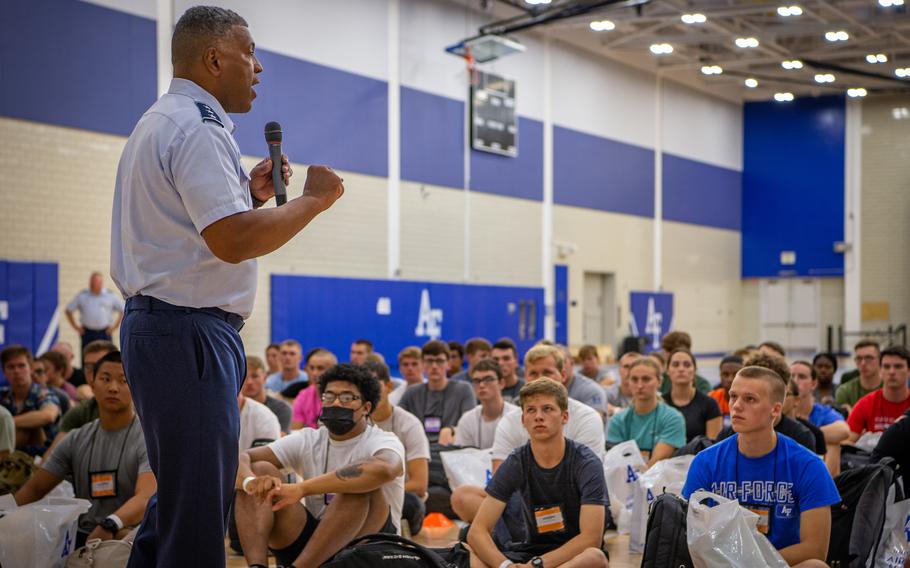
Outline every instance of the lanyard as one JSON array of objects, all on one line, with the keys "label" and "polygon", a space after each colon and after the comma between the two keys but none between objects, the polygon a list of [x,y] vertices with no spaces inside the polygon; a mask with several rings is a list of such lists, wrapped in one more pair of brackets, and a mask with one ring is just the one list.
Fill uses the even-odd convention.
[{"label": "lanyard", "polygon": [[[136,421],[136,417],[134,416],[128,428],[122,444],[116,466],[113,471],[119,471],[120,466],[127,442],[131,431]],[[101,428],[100,419],[95,430],[93,431],[90,443],[89,459],[88,464],[88,469],[92,472],[93,454],[96,438],[98,431]]]},{"label": "lanyard", "polygon": [[[773,497],[768,499],[771,503],[768,518],[768,523],[767,536],[769,539],[772,533],[773,521],[778,503],[777,498],[777,464],[778,452],[780,441],[778,436],[774,449],[773,468],[773,483],[771,488]],[[740,453],[737,443],[735,463],[735,471],[736,489],[737,493],[741,493],[741,484],[739,476],[739,461]],[[758,502],[754,504],[761,506]]]},{"label": "lanyard", "polygon": [[[447,383],[445,388],[442,391],[442,401],[441,405],[442,407],[439,412],[438,415],[441,421],[444,415],[446,404],[446,400],[450,383]],[[425,401],[424,414],[424,418],[429,415],[430,416],[437,416],[434,414],[427,414],[427,404],[429,401],[429,396],[431,392],[434,392],[427,387],[427,397]]]}]

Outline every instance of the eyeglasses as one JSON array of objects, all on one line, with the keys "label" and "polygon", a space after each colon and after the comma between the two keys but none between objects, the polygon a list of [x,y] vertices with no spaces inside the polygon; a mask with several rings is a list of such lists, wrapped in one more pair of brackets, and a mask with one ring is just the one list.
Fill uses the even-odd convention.
[{"label": "eyeglasses", "polygon": [[434,365],[445,366],[449,363],[447,358],[424,358],[422,363],[426,366],[430,366]]},{"label": "eyeglasses", "polygon": [[875,356],[868,355],[870,356],[855,356],[854,359],[857,363],[864,362],[872,362],[876,360]]},{"label": "eyeglasses", "polygon": [[332,404],[337,399],[343,404],[349,404],[356,400],[360,400],[363,398],[350,392],[344,392],[337,394],[330,392],[324,392],[321,397],[322,402],[326,404]]},{"label": "eyeglasses", "polygon": [[474,385],[489,384],[498,381],[498,377],[493,377],[487,376],[489,377],[484,377],[477,379],[472,378],[471,381]]}]

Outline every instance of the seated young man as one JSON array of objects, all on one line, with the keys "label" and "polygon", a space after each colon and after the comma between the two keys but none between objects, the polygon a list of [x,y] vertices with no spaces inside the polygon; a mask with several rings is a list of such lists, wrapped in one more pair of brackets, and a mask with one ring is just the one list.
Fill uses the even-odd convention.
[{"label": "seated young man", "polygon": [[60,406],[57,397],[47,389],[32,380],[31,367],[33,360],[32,354],[26,347],[19,345],[9,345],[0,352],[0,364],[9,386],[0,388],[0,404],[12,414],[16,428],[16,448],[32,456],[42,455],[56,435],[56,423],[60,415]]},{"label": "seated young man", "polygon": [[499,422],[507,413],[518,412],[518,407],[502,399],[502,391],[504,383],[500,367],[492,358],[478,360],[468,371],[475,395],[480,404],[473,409],[463,414],[456,427],[455,445],[468,446],[484,449],[492,447],[496,429]]},{"label": "seated young man", "polygon": [[848,417],[847,422],[850,428],[850,441],[855,442],[864,432],[882,432],[899,419],[910,406],[910,389],[907,384],[910,379],[910,354],[904,347],[892,346],[881,351],[880,360],[882,387],[860,399],[853,407]]},{"label": "seated young man", "polygon": [[633,396],[633,405],[620,411],[612,419],[607,438],[609,442],[618,443],[630,440],[635,440],[649,468],[661,460],[672,457],[674,450],[686,444],[685,421],[683,415],[676,409],[662,402],[658,392],[661,379],[660,367],[650,358],[640,357],[630,365],[629,381]]},{"label": "seated young man", "polygon": [[790,566],[805,568],[825,566],[831,528],[831,505],[841,501],[837,489],[823,462],[815,455],[786,436],[776,433],[773,425],[781,414],[787,384],[776,372],[763,367],[748,366],[738,372],[730,389],[731,423],[736,434],[698,453],[691,465],[682,495],[688,499],[695,490],[703,489],[733,499],[759,515],[758,530],[767,536]]},{"label": "seated young man", "polygon": [[425,502],[428,492],[429,464],[431,457],[429,441],[419,420],[408,412],[392,405],[389,398],[394,388],[387,365],[376,361],[367,361],[364,365],[379,382],[381,389],[381,397],[371,417],[376,426],[387,432],[395,434],[401,442],[404,448],[406,464],[406,473],[404,489],[404,501],[402,507],[402,518],[407,520],[411,535],[417,535],[421,529],[426,510]]},{"label": "seated young man", "polygon": [[14,497],[19,506],[40,500],[64,479],[72,483],[76,497],[91,501],[92,507],[79,518],[76,547],[83,546],[88,539],[121,539],[142,520],[148,502],[157,489],[156,480],[149,466],[142,429],[134,410],[129,387],[126,380],[119,350],[107,354],[97,363],[92,384],[93,396],[98,402],[99,418],[70,432],[57,446],[53,454]]},{"label": "seated young man", "polygon": [[824,458],[832,477],[839,474],[841,458],[840,444],[849,438],[850,430],[842,415],[831,407],[817,402],[814,394],[818,385],[817,375],[814,367],[807,361],[797,360],[790,365],[790,370],[791,383],[795,384],[797,391],[794,410],[797,418],[808,421],[812,428],[820,429],[824,439],[816,442],[816,454],[825,454]]},{"label": "seated young man", "polygon": [[[597,457],[602,459],[605,447],[603,422],[599,414],[589,406],[569,397],[568,404],[569,417],[564,429],[565,437],[589,448]],[[564,385],[567,372],[571,372],[565,364],[562,352],[556,346],[546,345],[536,345],[525,354],[526,384],[546,377]],[[527,443],[529,436],[521,421],[521,413],[513,412],[502,417],[497,426],[491,451],[492,457],[492,470],[494,474],[506,458],[516,449]],[[481,487],[469,485],[461,485],[453,492],[451,501],[453,509],[463,520],[471,522],[487,494]]]},{"label": "seated young man", "polygon": [[733,379],[735,375],[744,365],[742,357],[730,355],[722,359],[719,366],[720,376],[720,384],[718,388],[713,390],[708,394],[717,401],[723,417],[723,426],[729,426],[730,417],[728,393]]},{"label": "seated young man", "polygon": [[[320,429],[306,428],[266,446],[251,449],[240,454],[235,509],[239,535],[245,557],[251,567],[268,566],[268,553],[271,548],[280,566],[317,568],[356,536],[378,532],[398,533],[400,523],[404,490],[405,456],[402,444],[395,435],[366,422],[381,397],[378,381],[359,365],[341,364],[330,369],[319,378],[323,407]],[[292,484],[282,483],[281,469],[294,470],[304,481]]]},{"label": "seated young man", "polygon": [[[529,441],[508,456],[487,485],[487,494],[468,533],[472,566],[502,568],[512,565],[535,567],[608,567],[608,560],[602,548],[607,497],[602,461],[590,449],[565,437],[562,430],[569,420],[568,395],[564,385],[549,379],[538,379],[527,384],[520,390],[521,421],[529,436]],[[509,543],[505,550],[500,550],[492,538],[493,528],[503,514],[510,499],[515,492],[520,496],[522,516],[528,536],[527,542]]]}]

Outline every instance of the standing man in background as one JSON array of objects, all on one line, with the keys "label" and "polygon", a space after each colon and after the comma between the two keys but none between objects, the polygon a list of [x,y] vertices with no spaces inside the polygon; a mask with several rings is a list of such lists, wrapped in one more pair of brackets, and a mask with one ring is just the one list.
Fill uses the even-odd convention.
[{"label": "standing man in background", "polygon": [[[90,275],[89,287],[79,292],[67,306],[65,312],[67,319],[71,325],[81,337],[81,351],[93,340],[110,340],[115,329],[119,326],[124,314],[124,305],[121,299],[112,291],[103,287],[103,275],[99,272],[95,272]],[[80,322],[77,323],[73,314],[78,310]]]},{"label": "standing man in background", "polygon": [[[253,309],[257,278],[256,258],[282,247],[344,193],[343,181],[328,167],[311,165],[301,196],[278,208],[259,209],[274,193],[271,159],[262,160],[247,175],[233,133],[234,125],[228,113],[249,112],[262,69],[246,21],[233,11],[215,7],[192,7],[183,14],[175,26],[171,45],[174,76],[168,91],[142,116],[126,143],[118,167],[113,204],[111,262],[113,279],[127,301],[121,331],[124,367],[144,431],[149,461],[158,483],[157,495],[150,501],[131,553],[129,566],[225,566],[224,535],[238,462],[239,411],[236,397],[247,369],[239,330]],[[292,171],[285,156],[280,167],[287,183]]]}]

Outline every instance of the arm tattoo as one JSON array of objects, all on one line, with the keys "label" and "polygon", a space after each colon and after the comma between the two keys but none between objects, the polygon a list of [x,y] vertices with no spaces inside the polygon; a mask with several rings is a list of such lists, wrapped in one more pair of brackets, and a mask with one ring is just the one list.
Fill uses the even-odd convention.
[{"label": "arm tattoo", "polygon": [[363,472],[363,463],[353,463],[336,470],[335,474],[338,479],[344,481],[344,480],[357,478],[361,476]]}]

